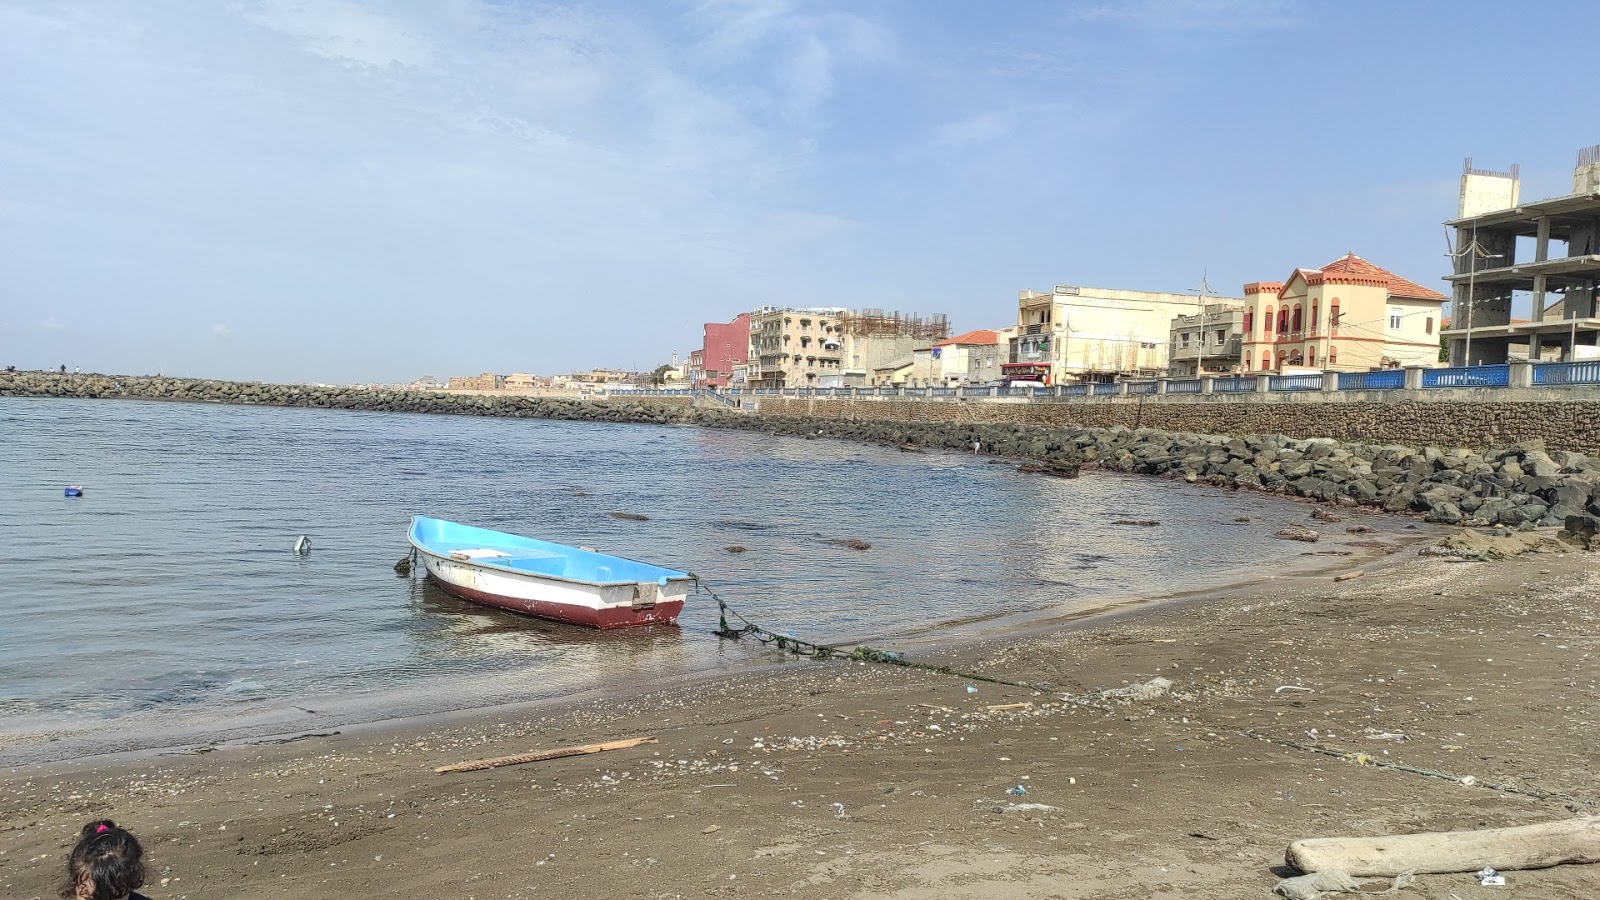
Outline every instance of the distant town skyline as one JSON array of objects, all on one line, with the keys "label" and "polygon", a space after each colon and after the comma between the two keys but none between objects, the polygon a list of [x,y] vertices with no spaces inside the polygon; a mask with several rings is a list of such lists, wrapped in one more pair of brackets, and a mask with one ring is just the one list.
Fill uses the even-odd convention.
[{"label": "distant town skyline", "polygon": [[948,314],[955,333],[1015,324],[1017,291],[1065,283],[1182,294],[1207,281],[1220,294],[1350,250],[1428,288],[1445,290],[1445,220],[1453,217],[1463,156],[1496,170],[1520,162],[1524,202],[1569,192],[1574,150],[1600,141],[1573,80],[1491,77],[1477,61],[1555,45],[1590,17],[1588,4],[1320,4],[1290,0],[1193,0],[979,5],[708,0],[662,4],[286,0],[148,5],[0,1],[0,365],[293,382],[398,382],[483,372],[552,374],[601,367],[645,371],[700,346],[702,327],[766,305],[865,307]]}]

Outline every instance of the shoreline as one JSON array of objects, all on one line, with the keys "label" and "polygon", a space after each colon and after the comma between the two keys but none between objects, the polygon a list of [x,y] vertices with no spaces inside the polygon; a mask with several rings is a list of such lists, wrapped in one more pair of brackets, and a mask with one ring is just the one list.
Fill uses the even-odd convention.
[{"label": "shoreline", "polygon": [[[1315,576],[1276,580],[950,649],[933,659],[1052,688],[1046,692],[984,683],[969,693],[960,678],[881,665],[806,661],[549,706],[487,710],[282,744],[229,747],[205,754],[83,762],[0,773],[0,827],[7,836],[0,894],[47,897],[65,844],[82,820],[105,814],[140,834],[160,875],[145,890],[155,897],[367,896],[402,891],[440,898],[730,896],[799,893],[836,898],[1266,896],[1286,842],[1300,837],[1523,824],[1594,811],[1600,789],[1585,735],[1600,706],[1592,681],[1572,682],[1600,644],[1600,617],[1586,600],[1600,583],[1580,553],[1542,553],[1493,564],[1457,564],[1407,553],[1387,557],[1356,583]],[[434,775],[433,766],[508,753],[649,734],[659,746],[457,775]],[[1510,875],[1513,885],[1544,898],[1591,897],[1600,868],[1566,866]],[[1248,732],[1476,778],[1470,786],[1319,756],[1244,736]],[[1145,700],[1072,700],[1160,676],[1173,680],[1170,694]],[[1470,883],[1469,875],[1420,877],[1431,897]],[[1545,800],[1484,788],[1491,783],[1562,796]]]},{"label": "shoreline", "polygon": [[[567,694],[482,702],[467,701],[468,705],[384,714],[374,718],[361,715],[358,695],[287,697],[266,702],[271,708],[256,714],[237,709],[212,710],[212,718],[189,719],[181,708],[168,712],[181,718],[162,725],[140,725],[129,735],[118,735],[110,741],[142,745],[97,750],[96,732],[69,723],[50,730],[48,741],[29,735],[13,740],[0,758],[12,757],[0,765],[15,770],[204,753],[300,739],[301,735],[405,728],[480,716],[557,707],[574,700]],[[1099,592],[1062,600],[1073,609],[1062,612],[1053,604],[952,621],[931,621],[900,632],[865,633],[844,644],[862,643],[916,657],[925,654],[959,654],[978,644],[1056,630],[1085,627],[1121,617],[1158,614],[1164,607],[1189,603],[1225,592],[1253,589],[1273,580],[1313,578],[1381,560],[1442,530],[1434,526],[1406,525],[1419,531],[1347,536],[1338,526],[1321,542],[1276,564],[1272,574],[1245,572],[1202,585],[1140,595],[1117,592]],[[731,663],[709,663],[703,668],[661,674],[668,684],[689,684],[777,669],[796,661],[750,650],[747,656]],[[1295,519],[1296,509],[1315,510],[1318,505],[1289,497],[1270,497],[1282,517],[1256,515],[1255,522]],[[277,715],[273,710],[298,709],[316,717],[302,725],[260,721]],[[578,697],[616,696],[619,684],[591,681],[577,692]],[[64,743],[57,756],[38,758],[54,743]],[[1350,510],[1359,517],[1389,519],[1373,512]],[[1108,477],[1135,478],[1127,473],[1104,471]],[[316,706],[316,711],[305,710],[301,704]],[[957,451],[931,451],[936,454],[953,454]]]}]

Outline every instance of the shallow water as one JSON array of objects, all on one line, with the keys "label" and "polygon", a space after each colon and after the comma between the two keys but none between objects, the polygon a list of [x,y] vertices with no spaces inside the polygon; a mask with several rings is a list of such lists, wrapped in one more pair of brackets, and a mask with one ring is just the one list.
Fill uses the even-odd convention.
[{"label": "shallow water", "polygon": [[[678,627],[598,633],[478,608],[395,572],[410,515],[423,514],[600,549],[696,573],[754,621],[815,640],[884,642],[942,622],[1028,611],[1069,613],[1113,595],[1143,597],[1240,579],[1296,560],[1305,546],[1271,539],[1272,524],[1304,515],[1281,501],[1111,474],[1064,480],[1029,476],[966,454],[911,454],[851,443],[688,428],[122,401],[0,399],[0,583],[6,586],[0,638],[0,763],[286,731],[563,694],[747,662],[761,651],[717,640],[715,603],[693,595]],[[1107,526],[1119,518],[1159,520],[1160,529]],[[866,552],[827,543],[843,537],[871,542]],[[308,557],[290,551],[302,533],[313,541]],[[1232,526],[1237,515],[1266,517],[1260,525]],[[83,484],[83,498],[63,498],[66,484]],[[613,511],[647,515],[644,522],[612,518]]]}]

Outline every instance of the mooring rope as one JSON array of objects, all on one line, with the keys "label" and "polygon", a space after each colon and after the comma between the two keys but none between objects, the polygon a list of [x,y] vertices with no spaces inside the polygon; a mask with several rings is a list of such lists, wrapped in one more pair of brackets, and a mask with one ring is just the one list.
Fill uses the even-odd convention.
[{"label": "mooring rope", "polygon": [[[811,642],[789,635],[779,634],[752,622],[731,607],[696,575],[690,573],[697,590],[708,594],[719,606],[719,625],[715,633],[720,637],[734,639],[752,635],[764,644],[819,660],[840,659],[882,663],[959,677],[969,680],[1040,690],[1046,689],[1038,685],[958,670],[945,666],[908,660],[902,654],[861,645],[846,647]],[[1555,800],[1592,807],[1599,805],[1596,801],[1562,793],[1481,781],[1472,776],[1460,776],[1377,758],[1365,753],[1340,750],[1271,736],[1246,728],[1210,725],[1191,717],[1193,725],[1225,731],[1286,748],[1333,757],[1344,761],[1451,782],[1462,785],[1545,800]],[[1064,702],[1109,712],[1113,709],[1106,701],[1108,692],[1097,689],[1084,696],[1061,695]],[[728,620],[730,614],[742,624],[732,628]]]},{"label": "mooring rope", "polygon": [[[839,659],[879,663],[953,676],[969,680],[1040,690],[1036,685],[975,673],[961,671],[948,666],[910,660],[901,653],[869,647],[863,644],[846,647],[803,640],[789,634],[780,634],[751,621],[730,606],[696,575],[690,573],[697,591],[707,593],[719,606],[719,625],[715,632],[719,637],[738,640],[747,635],[753,636],[763,644],[818,660]],[[729,625],[730,614],[740,623],[737,628]]]}]

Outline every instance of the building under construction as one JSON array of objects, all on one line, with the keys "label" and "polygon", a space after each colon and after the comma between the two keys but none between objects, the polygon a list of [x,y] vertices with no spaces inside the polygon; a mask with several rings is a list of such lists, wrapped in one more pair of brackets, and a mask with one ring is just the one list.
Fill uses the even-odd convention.
[{"label": "building under construction", "polygon": [[864,386],[873,368],[950,336],[948,317],[942,313],[925,317],[875,309],[852,311],[834,307],[822,308],[770,307],[750,312],[750,346],[746,384],[758,388]]},{"label": "building under construction", "polygon": [[1452,365],[1501,364],[1513,359],[1586,361],[1600,357],[1600,318],[1597,314],[1597,287],[1600,283],[1600,145],[1579,150],[1570,195],[1529,203],[1520,202],[1520,173],[1515,165],[1503,173],[1476,168],[1468,158],[1462,175],[1458,218],[1448,223],[1455,231],[1454,270],[1446,279],[1452,283],[1451,327],[1444,332]]}]

